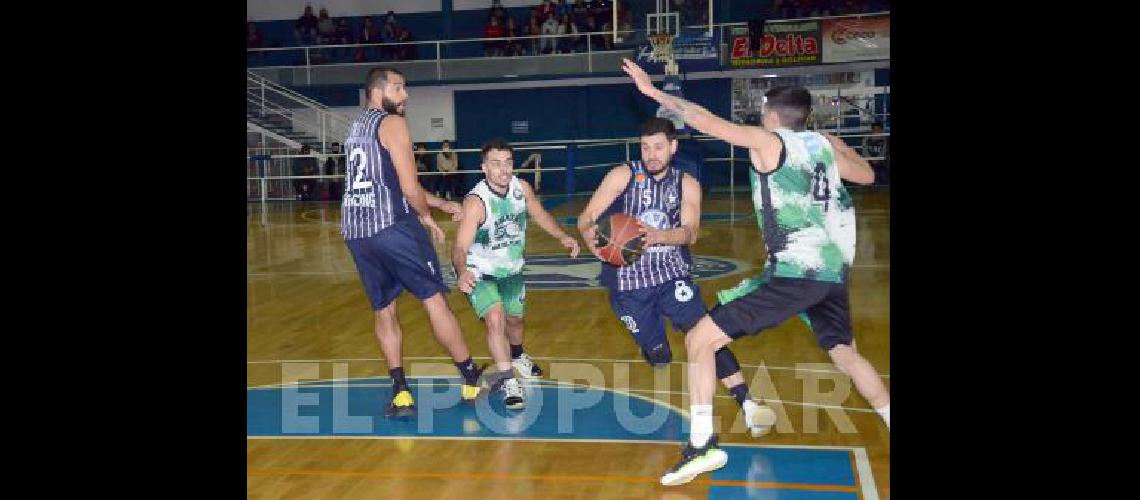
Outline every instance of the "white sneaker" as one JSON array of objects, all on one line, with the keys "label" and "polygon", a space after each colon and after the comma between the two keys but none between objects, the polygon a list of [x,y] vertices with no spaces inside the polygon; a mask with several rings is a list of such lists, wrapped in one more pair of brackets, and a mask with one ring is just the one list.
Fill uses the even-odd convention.
[{"label": "white sneaker", "polygon": [[529,379],[532,378],[538,378],[542,376],[543,372],[525,352],[518,357],[512,360],[512,365],[521,377]]},{"label": "white sneaker", "polygon": [[511,378],[503,381],[501,388],[503,395],[503,400],[506,408],[513,410],[517,410],[525,408],[525,401],[523,388],[517,378]]},{"label": "white sneaker", "polygon": [[746,419],[746,423],[751,433],[754,438],[760,437],[769,433],[776,420],[776,414],[772,408],[764,404],[749,399],[744,402],[743,408]]}]

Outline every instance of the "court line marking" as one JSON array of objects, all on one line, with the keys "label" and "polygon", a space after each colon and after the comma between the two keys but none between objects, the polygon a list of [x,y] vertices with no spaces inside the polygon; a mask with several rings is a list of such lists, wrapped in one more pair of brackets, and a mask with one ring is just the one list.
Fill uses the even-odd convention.
[{"label": "court line marking", "polygon": [[[343,271],[269,271],[247,272],[247,276],[264,276],[287,275],[309,276],[328,275],[357,274],[357,270],[347,270]],[[850,267],[853,269],[890,269],[891,264],[857,264]],[[550,288],[552,289],[535,289],[535,291],[562,291],[559,289]],[[592,289],[605,290],[604,286],[590,287],[587,289]],[[714,279],[722,276],[714,276],[705,279]],[[751,269],[732,273],[737,274],[740,272],[746,272]]]},{"label": "court line marking", "polygon": [[[689,391],[679,391],[648,389],[622,389],[550,380],[524,381],[522,386],[531,387],[566,387],[591,389],[621,394],[673,410],[686,419],[690,418],[689,412],[668,402],[644,396],[638,393],[653,394],[684,395]],[[247,390],[264,390],[294,388],[350,388],[355,387],[378,388],[387,388],[392,385],[383,383],[338,384],[334,382],[346,382],[357,380],[389,379],[389,377],[377,376],[375,377],[352,377],[345,379],[310,379],[304,383],[299,382],[281,383],[247,387]],[[876,413],[874,409],[819,404],[799,401],[770,398],[762,398],[765,403],[777,403],[826,409],[833,409],[867,413]],[[425,378],[439,380],[453,380],[458,381],[458,377],[450,376],[425,376],[409,378]],[[428,386],[417,381],[406,384],[411,387]],[[734,400],[734,396],[718,395],[713,398]],[[333,382],[329,384],[323,382]]]},{"label": "court line marking", "polygon": [[[356,270],[344,270],[340,271],[265,271],[247,272],[247,276],[263,276],[286,275],[299,275],[303,276],[310,275],[333,275],[350,274],[354,275],[358,273]],[[891,264],[887,263],[872,263],[870,264],[856,264],[850,267],[853,269],[890,269]],[[743,270],[724,275],[712,276],[701,281],[737,274],[741,272],[747,272],[753,269],[749,268]],[[536,291],[559,291],[559,289],[536,289]],[[590,287],[590,289],[594,289],[605,290],[604,286]]]},{"label": "court line marking", "polygon": [[[498,436],[398,436],[352,435],[298,436],[247,436],[247,441],[268,440],[423,440],[450,441],[512,441],[556,443],[641,444],[666,445],[677,446],[681,442],[653,440],[630,440],[595,438],[574,438],[562,439]],[[856,461],[854,465],[857,469],[856,484],[861,486],[865,500],[878,500],[865,448],[853,446],[813,445],[791,445],[748,443],[720,443],[721,447],[783,449],[847,451],[855,455]],[[845,486],[849,491],[859,493],[855,486]],[[703,480],[697,480],[698,484]]]},{"label": "court line marking", "polygon": [[[249,364],[312,363],[344,362],[359,361],[386,361],[381,358],[331,358],[329,359],[297,359],[275,360],[254,360],[245,362]],[[635,364],[645,363],[642,359],[583,358],[564,358],[531,356],[532,359],[554,361],[616,362]],[[739,366],[749,368],[763,368],[780,371],[797,371],[815,373],[844,374],[838,370],[813,369],[772,365],[761,365],[739,364]],[[451,360],[452,358],[444,356],[408,356],[401,359],[408,360]],[[473,356],[472,360],[490,360],[490,357],[478,356]],[[687,361],[671,361],[670,364],[677,365],[685,365]],[[891,374],[880,374],[880,378],[889,379]]]},{"label": "court line marking", "polygon": [[[625,396],[642,400],[650,404],[661,406],[676,412],[684,418],[688,419],[689,415],[687,411],[668,402],[655,399],[621,389],[606,387],[600,387],[576,383],[550,380],[541,380],[534,384],[526,384],[531,387],[540,387],[544,384],[551,384],[557,387],[565,387],[591,389],[625,395]],[[256,389],[262,390],[267,389],[293,387],[300,388],[315,387],[320,388],[324,385],[318,382],[333,381],[331,382],[342,381],[384,379],[389,377],[352,377],[341,379],[333,379],[329,380],[317,379],[305,384],[295,383],[248,387],[247,390]],[[323,388],[356,387],[371,386],[367,384],[348,384],[341,386],[333,384]],[[423,377],[424,378],[458,380],[458,377],[439,376]],[[376,384],[375,387],[390,387],[390,384]],[[416,386],[423,385],[418,383],[408,383]]]},{"label": "court line marking", "polygon": [[[628,444],[677,445],[681,442],[653,440],[591,438],[570,438],[562,439],[502,436],[391,436],[369,435],[321,435],[255,436],[246,435],[247,441],[272,440],[391,440],[468,441],[497,441],[555,443],[569,443]],[[875,500],[879,499],[870,464],[865,447],[855,446],[813,445],[794,445],[747,443],[720,443],[721,447],[784,449],[848,451],[854,456],[853,466],[856,470],[856,487],[846,486],[850,492],[861,493],[864,500]],[[776,483],[754,483],[762,489],[766,485]],[[723,484],[729,486],[737,486],[737,484]]]},{"label": "court line marking", "polygon": [[[351,476],[369,478],[398,479],[442,479],[474,481],[541,481],[571,483],[610,483],[659,484],[659,480],[651,477],[637,476],[546,475],[494,473],[427,473],[371,471],[351,471],[323,469],[268,468],[270,469],[247,469],[247,475],[260,476],[290,475],[313,476]],[[855,487],[842,485],[817,485],[797,483],[762,482],[704,479],[697,479],[687,484],[705,484],[713,486],[722,486],[767,489],[785,489],[807,491],[849,492],[854,493],[859,492]]]},{"label": "court line marking", "polygon": [[[754,211],[746,211],[742,210],[739,215],[735,215],[731,212],[718,212],[702,213],[702,223],[706,217],[714,217],[707,222],[732,222],[756,217]],[[300,218],[309,221],[324,225],[340,226],[339,222],[310,217],[310,215],[318,214],[323,209],[310,209],[300,212]],[[856,212],[856,216],[873,217],[889,216],[890,209],[869,209]],[[295,226],[308,226],[314,224],[283,223],[279,224],[270,223],[267,225],[272,227]],[[556,218],[560,222],[577,218],[572,214]],[[340,219],[338,215],[329,213],[328,217]],[[336,210],[339,214],[339,208],[329,207],[323,210]],[[548,208],[558,207],[561,203]],[[726,200],[709,200],[713,201],[728,201]],[[254,225],[261,226],[260,222]]]},{"label": "court line marking", "polygon": [[863,497],[864,500],[879,500],[877,489],[872,472],[869,458],[865,448],[859,447],[860,448],[852,447],[851,451],[854,456],[854,463],[857,473],[857,484],[861,485]]}]

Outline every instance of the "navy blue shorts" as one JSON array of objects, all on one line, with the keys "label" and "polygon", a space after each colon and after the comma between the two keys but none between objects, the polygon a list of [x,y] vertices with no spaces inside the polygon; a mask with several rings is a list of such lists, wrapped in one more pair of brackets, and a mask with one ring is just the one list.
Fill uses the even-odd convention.
[{"label": "navy blue shorts", "polygon": [[805,313],[820,347],[827,352],[838,345],[851,345],[853,338],[847,287],[845,283],[824,282],[806,279],[773,277],[758,288],[744,296],[725,304],[715,307],[710,313],[711,320],[727,335],[735,340],[747,335],[757,334],[762,330],[774,327],[796,314]]},{"label": "navy blue shorts", "polygon": [[422,301],[438,293],[447,293],[448,289],[443,281],[436,253],[427,230],[416,217],[408,216],[399,219],[393,224],[371,237],[349,240],[346,243],[355,263],[363,285],[374,310],[379,310],[391,304],[405,288]]},{"label": "navy blue shorts", "polygon": [[641,347],[643,356],[652,364],[667,363],[671,358],[671,352],[666,337],[664,318],[668,317],[672,322],[674,330],[683,334],[692,328],[707,312],[701,297],[699,288],[689,277],[674,280],[652,287],[626,291],[610,290],[610,305],[629,331],[637,344]]}]

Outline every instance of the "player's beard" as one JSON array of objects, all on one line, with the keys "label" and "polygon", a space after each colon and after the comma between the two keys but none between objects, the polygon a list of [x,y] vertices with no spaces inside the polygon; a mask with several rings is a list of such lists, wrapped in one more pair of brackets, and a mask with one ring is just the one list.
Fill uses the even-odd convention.
[{"label": "player's beard", "polygon": [[510,182],[510,177],[508,176],[505,183],[501,184],[498,183],[499,177],[497,176],[493,176],[487,175],[487,182],[490,188],[497,194],[504,195],[509,190]]},{"label": "player's beard", "polygon": [[659,163],[663,166],[656,170],[650,170],[650,162],[645,162],[647,172],[651,175],[657,175],[667,171],[671,162],[671,158],[668,159]]},{"label": "player's beard", "polygon": [[[404,116],[403,112],[399,111],[398,105],[385,97],[382,97],[382,106],[385,112],[395,115]],[[402,104],[405,104],[405,111],[406,109],[406,101]]]}]

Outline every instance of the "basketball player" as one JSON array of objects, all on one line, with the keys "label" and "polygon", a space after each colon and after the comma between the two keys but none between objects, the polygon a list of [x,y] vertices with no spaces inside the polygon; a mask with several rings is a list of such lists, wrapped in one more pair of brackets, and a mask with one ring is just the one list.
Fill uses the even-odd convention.
[{"label": "basketball player", "polygon": [[667,94],[654,87],[647,73],[626,58],[622,67],[643,94],[676,111],[693,128],[750,151],[752,198],[768,254],[763,283],[744,295],[718,307],[700,319],[685,337],[690,366],[691,434],[680,461],[660,479],[663,486],[688,483],[699,474],[720,468],[727,462],[727,455],[718,446],[712,423],[712,398],[715,387],[715,353],[736,339],[773,327],[799,312],[807,314],[820,347],[827,352],[836,366],[852,378],[856,387],[889,426],[890,407],[889,394],[873,366],[855,350],[846,283],[855,248],[855,220],[852,199],[841,186],[841,179],[869,185],[875,177],[867,161],[836,137],[803,129],[811,110],[811,94],[802,87],[776,87],[766,93],[762,106],[762,127],[733,124],[692,103]]},{"label": "basketball player", "polygon": [[525,408],[525,397],[514,370],[524,378],[540,377],[543,373],[523,350],[525,285],[522,273],[528,215],[544,230],[569,249],[571,258],[578,256],[579,247],[576,239],[566,234],[551,215],[543,207],[529,184],[513,174],[513,153],[511,145],[496,137],[482,146],[482,170],[485,176],[466,196],[463,203],[463,216],[458,229],[452,257],[459,289],[466,293],[475,312],[486,323],[488,348],[498,371],[494,377],[487,375],[493,390],[501,386],[505,407],[514,410]]},{"label": "basketball player", "polygon": [[375,313],[375,332],[393,381],[393,397],[385,415],[403,417],[414,415],[414,400],[407,386],[401,360],[402,335],[395,300],[405,288],[422,301],[429,317],[436,340],[449,352],[462,377],[461,394],[463,400],[471,401],[478,397],[480,369],[473,363],[457,322],[442,294],[446,291],[437,257],[427,230],[431,230],[437,243],[444,243],[444,233],[432,219],[429,206],[456,213],[459,204],[447,203],[433,196],[425,196],[418,179],[405,114],[408,97],[402,72],[381,66],[368,71],[365,84],[367,108],[354,120],[344,144],[347,153],[346,180],[342,208],[343,234]]},{"label": "basketball player", "polygon": [[[623,212],[641,221],[646,228],[643,254],[635,263],[620,268],[603,262],[599,281],[610,290],[610,306],[630,332],[648,363],[655,367],[668,365],[672,358],[663,318],[668,316],[677,332],[688,331],[706,312],[699,289],[691,277],[692,263],[688,247],[697,240],[700,222],[701,189],[697,180],[673,167],[672,160],[678,146],[674,124],[668,119],[656,117],[645,121],[640,130],[641,160],[617,166],[606,175],[578,218],[578,227],[590,251],[598,255],[596,239],[597,221],[614,213]],[[735,357],[729,349],[716,352],[716,373],[744,411],[747,424],[754,437],[767,433],[775,420],[775,413],[770,407],[752,399]]]}]

